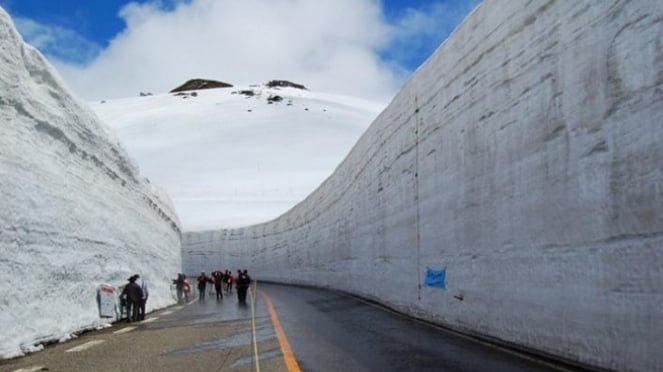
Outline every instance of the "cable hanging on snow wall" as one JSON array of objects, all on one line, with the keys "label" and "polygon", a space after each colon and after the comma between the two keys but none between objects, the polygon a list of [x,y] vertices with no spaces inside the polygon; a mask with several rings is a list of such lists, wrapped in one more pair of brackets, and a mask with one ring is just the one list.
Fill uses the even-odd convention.
[{"label": "cable hanging on snow wall", "polygon": [[415,222],[416,238],[415,242],[416,252],[416,262],[417,284],[418,301],[421,301],[421,294],[422,290],[421,277],[420,242],[420,209],[419,186],[419,109],[418,97],[415,95],[414,135],[415,159],[414,184],[415,186],[414,199],[416,211],[415,218]]},{"label": "cable hanging on snow wall", "polygon": [[[462,331],[584,364],[615,370],[663,370],[663,356],[656,348],[663,333],[663,301],[661,261],[663,257],[663,215],[658,201],[663,200],[663,149],[662,102],[663,50],[663,3],[655,0],[605,2],[598,0],[579,2],[557,1],[506,2],[490,0],[480,5],[412,76],[335,171],[316,191],[281,217],[264,224],[237,229],[184,234],[183,263],[185,272],[199,272],[222,266],[244,267],[260,279],[340,289],[380,302],[399,311]],[[428,286],[409,291],[412,276],[423,282],[423,268],[445,266],[445,289]],[[418,236],[417,255],[412,251],[413,236]],[[413,119],[419,139],[413,143]],[[419,175],[413,188],[413,168]]]}]

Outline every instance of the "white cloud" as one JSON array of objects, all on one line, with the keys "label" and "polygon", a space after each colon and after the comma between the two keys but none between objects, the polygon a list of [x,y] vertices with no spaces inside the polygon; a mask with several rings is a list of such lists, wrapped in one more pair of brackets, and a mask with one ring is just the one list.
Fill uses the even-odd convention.
[{"label": "white cloud", "polygon": [[46,52],[71,87],[87,100],[131,96],[144,92],[165,92],[191,78],[210,78],[237,84],[261,83],[274,79],[286,79],[301,83],[316,91],[353,95],[387,103],[410,71],[402,63],[409,63],[414,53],[426,55],[440,42],[440,30],[455,27],[442,24],[449,21],[453,6],[431,5],[426,9],[406,11],[390,24],[386,20],[379,0],[193,0],[189,1],[169,0],[141,4],[129,3],[118,14],[126,23],[126,29],[115,37],[90,63],[82,66],[59,54]]}]

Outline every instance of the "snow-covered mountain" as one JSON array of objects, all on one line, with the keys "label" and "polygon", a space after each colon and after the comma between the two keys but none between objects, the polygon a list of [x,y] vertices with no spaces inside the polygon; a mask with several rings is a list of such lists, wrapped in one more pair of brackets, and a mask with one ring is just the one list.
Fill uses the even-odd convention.
[{"label": "snow-covered mountain", "polygon": [[37,50],[23,43],[7,13],[0,7],[0,283],[0,358],[12,357],[37,348],[36,344],[46,340],[65,339],[81,329],[101,326],[109,321],[99,318],[96,299],[98,285],[103,283],[115,286],[125,283],[130,274],[139,273],[150,285],[149,309],[159,308],[175,302],[170,293],[170,279],[181,269],[180,230],[178,219],[166,194],[142,177],[115,138],[88,107],[80,102],[65,89],[57,73]]},{"label": "snow-covered mountain", "polygon": [[292,87],[270,87],[266,84],[162,94],[96,102],[91,105],[98,115],[115,130],[126,149],[138,162],[143,173],[150,179],[165,187],[172,198],[185,230],[202,230],[211,228],[244,226],[273,219],[301,201],[330,175],[385,105],[350,97],[325,94]]}]

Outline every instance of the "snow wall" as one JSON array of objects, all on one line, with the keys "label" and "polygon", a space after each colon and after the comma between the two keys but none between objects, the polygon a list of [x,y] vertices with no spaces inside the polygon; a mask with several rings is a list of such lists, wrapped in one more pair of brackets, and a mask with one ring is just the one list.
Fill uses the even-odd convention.
[{"label": "snow wall", "polygon": [[[276,220],[247,228],[183,234],[183,265],[187,273],[244,267],[259,279],[342,289],[382,303],[405,313],[460,330],[584,364],[616,370],[663,370],[663,224],[663,3],[659,0],[619,1],[494,1],[480,5],[404,86],[384,112],[375,121],[335,172],[310,197]],[[427,267],[446,270],[446,289],[423,286]]]},{"label": "snow wall", "polygon": [[107,321],[99,317],[95,292],[100,284],[121,285],[135,272],[148,279],[150,294],[147,310],[175,303],[170,292],[170,281],[181,269],[181,238],[179,223],[168,197],[156,189],[143,178],[109,131],[88,108],[69,94],[54,70],[37,50],[23,43],[6,12],[0,7],[0,283],[0,358],[13,357],[34,349],[33,345],[42,341],[66,338],[78,330],[98,326]]}]

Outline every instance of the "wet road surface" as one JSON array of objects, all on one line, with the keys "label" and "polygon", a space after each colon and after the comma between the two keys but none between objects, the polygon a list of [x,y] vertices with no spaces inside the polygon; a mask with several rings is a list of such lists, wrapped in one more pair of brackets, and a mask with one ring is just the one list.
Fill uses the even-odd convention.
[{"label": "wet road surface", "polygon": [[553,365],[539,363],[410,319],[350,296],[336,292],[309,288],[259,283],[253,318],[251,306],[240,305],[234,292],[218,302],[212,295],[204,301],[196,301],[151,313],[146,321],[134,323],[117,323],[106,329],[84,333],[72,341],[48,346],[42,351],[17,359],[0,361],[0,371],[207,371],[298,371],[379,371],[531,371],[564,370]]},{"label": "wet road surface", "polygon": [[541,364],[459,336],[389,311],[345,294],[317,289],[276,285],[261,283],[258,288],[265,292],[272,300],[294,353],[303,371],[539,371],[564,370],[560,367]]}]

